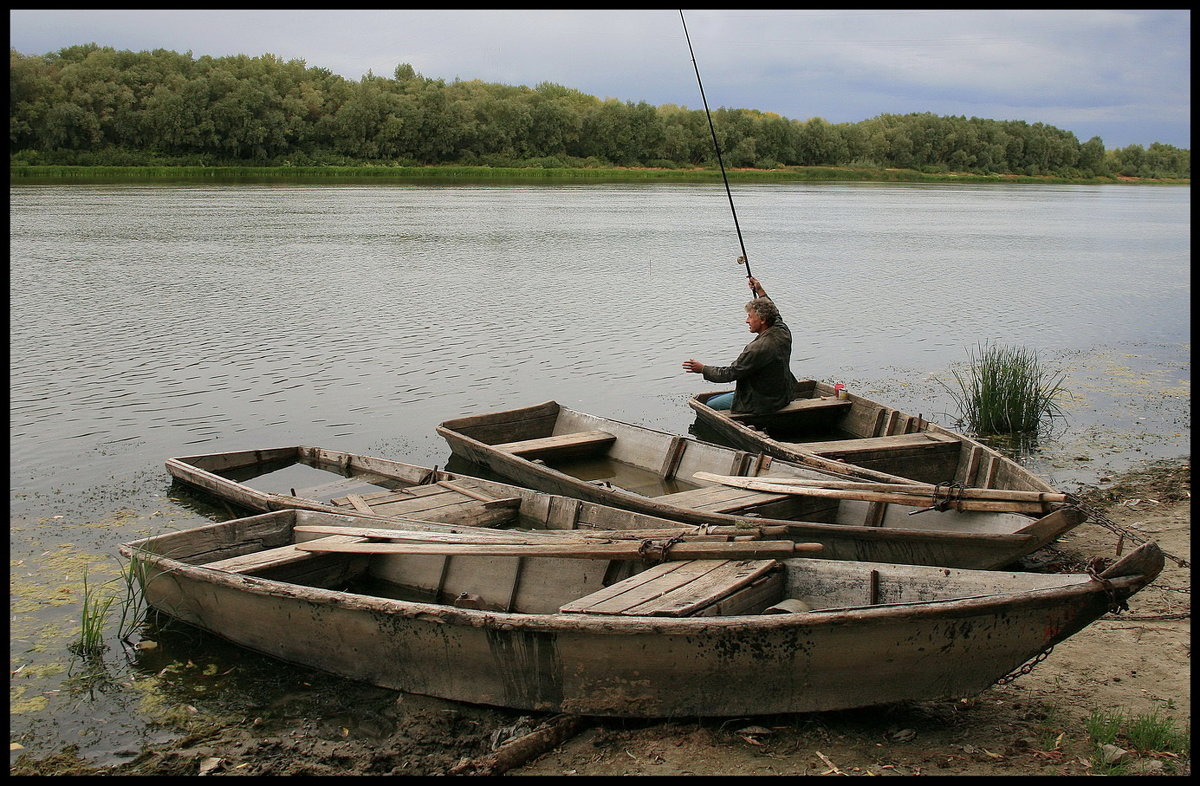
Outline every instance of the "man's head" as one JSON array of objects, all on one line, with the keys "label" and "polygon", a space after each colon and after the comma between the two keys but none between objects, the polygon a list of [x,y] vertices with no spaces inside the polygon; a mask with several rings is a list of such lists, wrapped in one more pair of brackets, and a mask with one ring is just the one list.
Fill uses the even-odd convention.
[{"label": "man's head", "polygon": [[747,303],[745,307],[747,314],[746,322],[751,332],[758,334],[775,324],[779,317],[779,312],[771,299],[764,297],[759,297]]}]

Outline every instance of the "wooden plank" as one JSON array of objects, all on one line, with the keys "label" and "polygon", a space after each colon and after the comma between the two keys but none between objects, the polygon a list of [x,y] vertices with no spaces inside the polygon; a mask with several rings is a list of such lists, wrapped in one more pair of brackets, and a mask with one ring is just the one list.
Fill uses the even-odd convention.
[{"label": "wooden plank", "polygon": [[[402,500],[448,493],[448,490],[438,485],[415,485],[393,490],[386,490],[358,495],[371,506]],[[333,505],[350,506],[349,494],[347,497],[341,497],[330,500]]]},{"label": "wooden plank", "polygon": [[[299,549],[297,544],[287,545],[220,560],[204,564],[203,567],[234,573],[243,574],[251,573],[313,559],[316,555],[312,551]],[[365,542],[365,538],[356,536],[337,534],[310,543],[324,542],[328,545],[342,545]]]},{"label": "wooden plank", "polygon": [[491,542],[509,544],[535,544],[549,542],[561,542],[561,536],[549,536],[538,532],[528,533],[490,530],[463,532],[416,529],[396,529],[379,526],[366,527],[317,524],[319,525],[297,525],[293,531],[298,534],[347,535],[361,539],[366,538],[402,540],[421,542],[467,543]]},{"label": "wooden plank", "polygon": [[974,478],[979,466],[980,458],[984,451],[979,445],[974,445],[971,449],[967,468],[962,481],[964,485],[970,486],[974,485]]},{"label": "wooden plank", "polygon": [[[794,486],[829,489],[840,489],[860,491],[891,492],[920,495],[931,495],[936,492],[946,492],[945,487],[940,484],[918,483],[884,483],[861,481],[848,481],[820,478],[771,476],[757,476],[751,479],[738,476],[726,476],[700,471],[692,475],[697,480],[746,488],[754,488],[753,484],[745,484],[746,480],[757,480],[780,486]],[[1001,489],[973,487],[964,487],[955,491],[957,495],[965,498],[1047,503],[1063,503],[1068,501],[1068,496],[1060,493],[1029,490]]]},{"label": "wooden plank", "polygon": [[360,495],[354,494],[350,494],[346,498],[354,508],[360,512],[370,514],[374,513],[370,505],[367,504]]},{"label": "wooden plank", "polygon": [[871,436],[883,436],[883,424],[886,417],[886,411],[883,407],[877,410],[874,424],[870,432]]},{"label": "wooden plank", "polygon": [[657,502],[697,510],[720,513],[728,513],[786,499],[787,493],[770,493],[757,490],[732,488],[728,486],[711,486],[657,497],[653,498]]},{"label": "wooden plank", "polygon": [[751,454],[745,451],[738,450],[734,452],[734,456],[729,470],[729,474],[734,475],[744,475],[747,473],[752,456]]},{"label": "wooden plank", "polygon": [[536,457],[553,457],[587,455],[603,450],[612,444],[616,438],[612,433],[596,430],[555,435],[547,437],[510,442],[494,445],[496,449],[527,458]]},{"label": "wooden plank", "polygon": [[770,478],[745,478],[726,476],[722,482],[737,487],[772,493],[788,493],[802,496],[875,502],[886,502],[921,508],[932,506],[936,502],[948,502],[949,507],[958,510],[1040,514],[1045,512],[1045,503],[1032,501],[980,499],[955,495],[953,499],[947,500],[924,491],[912,492],[884,492],[837,488],[821,488],[784,483],[773,483]]},{"label": "wooden plank", "polygon": [[813,412],[827,410],[836,412],[849,410],[853,403],[847,400],[839,400],[832,397],[824,397],[820,398],[795,399],[781,409],[769,413],[759,414],[750,413],[730,414],[726,416],[731,420],[741,422],[758,420],[771,421],[778,419],[785,420],[787,415],[797,413]]},{"label": "wooden plank", "polygon": [[686,585],[672,592],[647,601],[627,609],[623,613],[629,615],[670,616],[674,617],[691,616],[717,601],[748,585],[772,569],[778,564],[775,560],[731,561],[723,562]]},{"label": "wooden plank", "polygon": [[498,498],[485,494],[474,488],[469,488],[464,485],[462,481],[457,481],[441,480],[436,483],[445,488],[483,502],[493,501]]},{"label": "wooden plank", "polygon": [[806,450],[825,455],[883,450],[918,448],[933,448],[942,447],[960,441],[953,438],[928,432],[911,433],[858,439],[837,440],[818,442],[794,443]]},{"label": "wooden plank", "polygon": [[864,521],[864,526],[876,527],[881,526],[887,510],[887,503],[875,501],[870,503]]},{"label": "wooden plank", "polygon": [[375,485],[386,479],[381,476],[369,473],[342,478],[310,488],[294,491],[293,496],[305,498],[313,498],[325,496],[340,491],[347,490],[362,486]]},{"label": "wooden plank", "polygon": [[[326,543],[322,540],[296,544],[296,548],[303,551],[372,554],[448,555],[489,556],[529,556],[595,559],[641,560],[644,556],[638,542],[561,544],[545,543],[526,545],[479,543],[421,543],[387,542]],[[791,558],[798,552],[816,552],[823,548],[821,544],[786,541],[755,541],[724,541],[681,542],[671,545],[662,556],[668,560],[727,559],[768,559]]]},{"label": "wooden plank", "polygon": [[660,563],[621,581],[563,605],[559,610],[565,613],[617,613],[594,610],[596,609],[623,609],[634,603],[641,603],[648,599],[671,591],[692,581],[696,576],[714,567],[704,561],[685,561]]},{"label": "wooden plank", "polygon": [[989,461],[987,473],[983,482],[979,485],[984,488],[991,488],[994,484],[996,475],[1001,462],[997,455],[989,453]]},{"label": "wooden plank", "polygon": [[447,504],[432,505],[426,500],[412,500],[374,506],[374,515],[416,517],[434,521],[477,527],[490,527],[515,523],[520,501],[517,497],[485,503],[469,500],[462,501],[446,500]]},{"label": "wooden plank", "polygon": [[677,472],[683,453],[687,446],[687,440],[681,436],[674,436],[671,444],[666,453],[666,457],[660,472],[660,476],[666,480],[672,479]]},{"label": "wooden plank", "polygon": [[564,613],[615,614],[634,616],[692,616],[709,606],[752,584],[778,565],[775,560],[696,560],[682,563],[666,563],[649,569],[589,595],[563,605],[559,610]]}]

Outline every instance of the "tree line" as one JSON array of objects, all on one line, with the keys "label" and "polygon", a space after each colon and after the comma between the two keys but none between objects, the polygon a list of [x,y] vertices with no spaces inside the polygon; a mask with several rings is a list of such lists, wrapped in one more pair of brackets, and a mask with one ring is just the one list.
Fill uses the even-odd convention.
[{"label": "tree line", "polygon": [[[578,167],[688,167],[717,165],[704,110],[599,98],[547,81],[532,87],[423,77],[408,64],[400,64],[390,78],[368,74],[356,82],[298,60],[285,61],[273,55],[212,57],[163,50],[132,52],[87,43],[44,55],[24,55],[10,48],[10,163],[18,164],[101,165],[288,166],[380,164]],[[1190,177],[1190,151],[1161,143],[1107,150],[1099,136],[1080,143],[1073,133],[1044,124],[916,113],[882,115],[856,123],[830,123],[818,117],[802,121],[752,109],[717,108],[712,117],[725,164],[730,167],[833,166],[1056,176]]]}]

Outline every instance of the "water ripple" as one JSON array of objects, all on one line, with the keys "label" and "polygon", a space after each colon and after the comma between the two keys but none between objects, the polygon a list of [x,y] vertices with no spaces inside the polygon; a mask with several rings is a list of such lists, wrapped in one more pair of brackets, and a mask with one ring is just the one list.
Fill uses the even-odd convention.
[{"label": "water ripple", "polygon": [[[608,406],[636,400],[647,420],[678,421],[681,400],[700,386],[678,366],[687,357],[728,364],[749,339],[740,310],[748,295],[722,189],[690,186],[529,188],[214,187],[31,187],[10,189],[10,449],[25,484],[50,486],[58,473],[91,455],[95,472],[112,471],[114,461],[159,467],[162,458],[203,443],[253,446],[329,440],[364,449],[381,435],[428,436],[437,421],[481,407],[498,408],[551,399]],[[964,348],[989,338],[1060,350],[1105,341],[1186,342],[1190,289],[1187,191],[1089,188],[1048,189],[791,186],[738,189],[751,261],[796,335],[795,372],[825,378],[835,369],[908,363],[931,370],[962,359]],[[139,447],[109,456],[115,443]]]}]

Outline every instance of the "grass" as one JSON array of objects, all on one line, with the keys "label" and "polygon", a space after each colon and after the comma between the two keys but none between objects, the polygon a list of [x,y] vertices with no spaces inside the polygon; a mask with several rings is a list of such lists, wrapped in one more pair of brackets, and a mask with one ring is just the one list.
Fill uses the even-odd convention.
[{"label": "grass", "polygon": [[986,342],[970,352],[970,361],[963,371],[952,367],[954,387],[938,380],[951,394],[959,408],[959,423],[978,435],[995,436],[1018,435],[1035,435],[1044,424],[1063,415],[1058,400],[1066,391],[1061,387],[1066,377],[1046,368],[1034,349],[991,344]]},{"label": "grass", "polygon": [[141,589],[147,581],[150,564],[132,555],[128,563],[122,565],[121,574],[124,589],[117,631],[118,638],[126,640],[144,620],[147,608],[144,596]]},{"label": "grass", "polygon": [[99,655],[107,646],[104,642],[104,634],[111,607],[115,600],[114,596],[110,594],[101,595],[88,581],[88,573],[85,567],[83,574],[83,588],[80,631],[77,639],[71,646],[72,652],[82,657]]},{"label": "grass", "polygon": [[[104,640],[114,604],[118,605],[120,615],[117,624],[117,637],[124,640],[143,622],[147,608],[141,589],[147,576],[148,563],[131,556],[130,562],[122,565],[119,577],[97,587],[90,585],[86,566],[83,573],[83,586],[79,635],[69,647],[70,651],[81,657],[98,657],[108,647]],[[121,581],[123,586],[118,604],[118,595],[110,591],[104,593],[100,590],[114,581]]]},{"label": "grass", "polygon": [[1179,729],[1173,718],[1162,715],[1156,710],[1150,713],[1136,714],[1102,710],[1094,710],[1084,724],[1094,750],[1092,757],[1095,774],[1113,775],[1126,774],[1129,769],[1130,757],[1125,757],[1113,762],[1105,762],[1100,749],[1106,745],[1113,745],[1155,758],[1166,757],[1185,757],[1190,755],[1190,728]]}]

